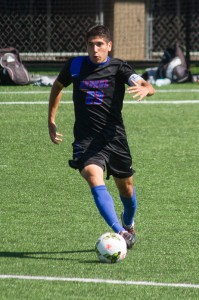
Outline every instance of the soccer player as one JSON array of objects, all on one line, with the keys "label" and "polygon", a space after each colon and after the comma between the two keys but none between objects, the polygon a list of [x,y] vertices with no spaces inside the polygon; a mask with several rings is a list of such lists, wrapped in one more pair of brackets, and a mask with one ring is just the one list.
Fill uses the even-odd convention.
[{"label": "soccer player", "polygon": [[[121,234],[125,240],[128,249],[132,248],[135,242],[134,218],[137,204],[136,197],[136,192],[133,186],[133,173],[132,160],[121,113],[125,91],[125,84],[129,85],[128,92],[133,93],[133,97],[140,101],[146,96],[154,95],[154,87],[143,79],[125,62],[119,59],[110,58],[109,53],[112,47],[112,43],[109,30],[106,26],[100,25],[96,25],[88,30],[86,37],[88,56],[83,56],[70,59],[66,63],[52,86],[49,102],[48,127],[50,137],[53,143],[58,144],[62,141],[62,134],[58,133],[55,120],[57,111],[62,95],[63,88],[73,84],[73,98],[75,114],[73,151],[73,159],[69,160],[70,167],[78,169],[81,175],[87,182],[90,188],[96,205],[101,215],[114,232]],[[106,170],[108,179],[111,174],[114,179],[116,185],[124,208],[121,217],[121,224],[118,218],[114,206],[114,202],[105,185],[104,176]]]}]

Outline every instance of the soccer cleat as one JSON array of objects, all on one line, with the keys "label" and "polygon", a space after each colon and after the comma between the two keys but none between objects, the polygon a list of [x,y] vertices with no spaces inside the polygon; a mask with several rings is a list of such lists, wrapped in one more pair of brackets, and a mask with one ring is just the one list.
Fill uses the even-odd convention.
[{"label": "soccer cleat", "polygon": [[132,244],[134,245],[136,241],[136,238],[134,226],[134,221],[133,224],[129,225],[125,225],[123,218],[123,211],[121,214],[122,225],[126,231],[132,235],[133,236],[132,240],[133,240]]},{"label": "soccer cleat", "polygon": [[121,214],[121,219],[123,228],[130,233],[135,236],[134,221],[133,224],[129,225],[125,225],[123,218],[123,211]]},{"label": "soccer cleat", "polygon": [[126,241],[127,249],[131,249],[133,246],[135,242],[135,235],[132,234],[127,231],[120,231],[119,233],[124,239]]}]

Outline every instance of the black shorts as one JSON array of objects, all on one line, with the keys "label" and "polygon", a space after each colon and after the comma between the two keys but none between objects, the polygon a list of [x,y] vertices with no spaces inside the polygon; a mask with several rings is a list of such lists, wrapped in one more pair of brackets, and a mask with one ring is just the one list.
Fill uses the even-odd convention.
[{"label": "black shorts", "polygon": [[69,160],[69,164],[71,168],[77,169],[81,172],[84,167],[88,165],[93,164],[100,166],[104,171],[107,170],[107,178],[108,180],[110,175],[119,178],[127,178],[133,175],[134,171],[132,165],[132,159],[129,148],[126,138],[121,139],[117,139],[110,141],[101,141],[93,139],[88,141],[78,142],[77,141],[73,143],[73,160]]}]

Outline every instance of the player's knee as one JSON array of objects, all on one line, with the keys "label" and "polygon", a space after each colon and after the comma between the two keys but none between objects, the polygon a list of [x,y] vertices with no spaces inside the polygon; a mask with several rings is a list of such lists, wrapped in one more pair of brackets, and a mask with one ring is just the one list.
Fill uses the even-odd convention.
[{"label": "player's knee", "polygon": [[121,188],[120,189],[120,195],[126,198],[131,198],[133,194],[133,186],[129,184],[126,185]]},{"label": "player's knee", "polygon": [[82,177],[86,180],[91,188],[95,186],[102,185],[104,185],[103,172],[103,171],[100,167],[96,166],[90,165],[88,166],[86,166],[81,172]]}]

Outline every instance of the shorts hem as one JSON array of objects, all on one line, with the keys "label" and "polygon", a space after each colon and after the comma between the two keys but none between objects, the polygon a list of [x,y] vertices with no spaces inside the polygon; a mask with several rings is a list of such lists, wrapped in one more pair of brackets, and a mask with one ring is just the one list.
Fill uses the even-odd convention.
[{"label": "shorts hem", "polygon": [[83,165],[78,168],[80,172],[81,174],[81,172],[86,166],[94,164],[92,165],[96,165],[102,168],[103,171],[105,171],[105,166],[104,165],[99,163],[100,162],[92,161],[87,161],[89,162],[85,162]]}]

